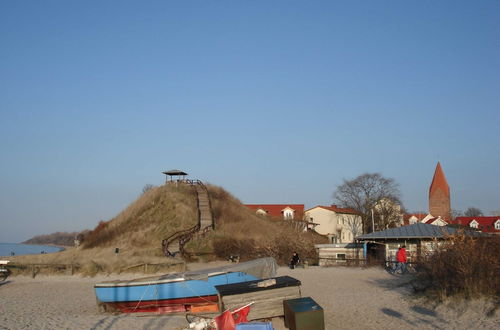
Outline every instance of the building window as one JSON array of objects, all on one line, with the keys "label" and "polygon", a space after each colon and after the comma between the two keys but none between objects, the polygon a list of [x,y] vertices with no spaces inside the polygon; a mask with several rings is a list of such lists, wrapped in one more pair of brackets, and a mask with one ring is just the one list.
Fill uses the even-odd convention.
[{"label": "building window", "polygon": [[337,259],[346,260],[346,255],[345,253],[343,254],[339,254],[335,255],[337,256]]},{"label": "building window", "polygon": [[495,228],[496,230],[500,230],[500,219],[498,219],[495,223]]},{"label": "building window", "polygon": [[469,226],[472,228],[476,228],[477,230],[478,226],[478,222],[475,220],[473,220],[470,224]]},{"label": "building window", "polygon": [[285,211],[284,212],[284,219],[293,219],[293,210],[287,210]]}]

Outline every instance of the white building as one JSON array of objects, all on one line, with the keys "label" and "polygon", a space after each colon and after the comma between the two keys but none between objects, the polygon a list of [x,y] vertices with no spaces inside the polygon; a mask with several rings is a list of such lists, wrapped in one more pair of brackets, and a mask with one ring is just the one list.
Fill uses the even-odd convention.
[{"label": "white building", "polygon": [[304,220],[315,224],[314,230],[320,234],[328,237],[331,243],[349,243],[354,241],[354,238],[362,233],[362,226],[361,217],[354,210],[345,208],[340,208],[335,205],[329,206],[316,206],[304,212]]},{"label": "white building", "polygon": [[406,214],[404,217],[404,225],[410,225],[418,223],[423,223],[435,225],[440,226],[444,226],[448,224],[446,221],[439,216],[435,217],[430,214],[427,214],[418,213],[414,214]]}]

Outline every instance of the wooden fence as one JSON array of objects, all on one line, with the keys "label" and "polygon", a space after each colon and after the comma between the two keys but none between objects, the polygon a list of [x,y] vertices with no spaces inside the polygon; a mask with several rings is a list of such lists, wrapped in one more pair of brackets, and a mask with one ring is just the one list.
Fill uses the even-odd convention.
[{"label": "wooden fence", "polygon": [[63,273],[67,275],[72,275],[80,269],[80,265],[76,264],[44,264],[40,263],[26,264],[22,264],[10,263],[8,266],[9,269],[13,270],[13,273],[21,273],[26,272],[30,273],[33,278],[43,270],[46,270],[50,272]]},{"label": "wooden fence", "polygon": [[120,270],[119,272],[128,272],[133,270],[138,271],[142,270],[143,273],[154,273],[160,271],[160,270],[165,271],[169,271],[173,270],[177,272],[186,270],[186,266],[185,262],[182,261],[174,263],[142,263],[129,266]]},{"label": "wooden fence", "polygon": [[[68,275],[72,275],[81,270],[81,265],[77,264],[47,264],[37,263],[29,264],[9,263],[8,268],[11,270],[13,274],[28,273],[34,278],[41,273],[47,273],[51,274],[55,273]],[[186,266],[184,262],[178,262],[176,263],[142,263],[129,266],[120,270],[119,273],[132,271],[136,272],[151,273],[162,271],[168,272],[173,271],[177,272],[186,270]]]}]

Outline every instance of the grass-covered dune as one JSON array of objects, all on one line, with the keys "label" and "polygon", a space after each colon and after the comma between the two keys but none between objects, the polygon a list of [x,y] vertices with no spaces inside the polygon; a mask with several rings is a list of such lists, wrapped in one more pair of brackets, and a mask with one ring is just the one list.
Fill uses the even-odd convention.
[{"label": "grass-covered dune", "polygon": [[[10,258],[17,263],[66,264],[71,263],[80,265],[81,273],[92,274],[100,272],[117,272],[142,263],[176,263],[180,261],[167,258],[162,255],[162,240],[178,231],[192,227],[196,224],[198,216],[196,194],[192,186],[184,184],[167,184],[149,189],[111,220],[100,222],[95,229],[85,235],[79,248],[71,248],[59,253],[40,255],[18,256]],[[213,185],[207,185],[214,215],[216,230],[191,240],[185,248],[198,259],[205,260],[223,259],[232,254],[240,255],[242,261],[263,256],[273,256],[281,263],[285,263],[293,251],[297,251],[303,256],[315,256],[314,243],[325,243],[324,238],[314,234],[300,231],[288,222],[260,218],[224,189]],[[115,248],[119,248],[119,254],[115,253]]]}]

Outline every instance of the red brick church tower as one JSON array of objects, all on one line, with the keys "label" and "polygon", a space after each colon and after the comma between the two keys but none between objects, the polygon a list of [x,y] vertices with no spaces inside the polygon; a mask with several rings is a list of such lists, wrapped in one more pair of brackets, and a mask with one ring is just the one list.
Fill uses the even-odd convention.
[{"label": "red brick church tower", "polygon": [[435,171],[434,175],[429,191],[429,212],[432,216],[437,217],[439,216],[443,219],[447,221],[451,220],[451,213],[450,190],[448,184],[443,171],[439,162],[438,161]]}]

